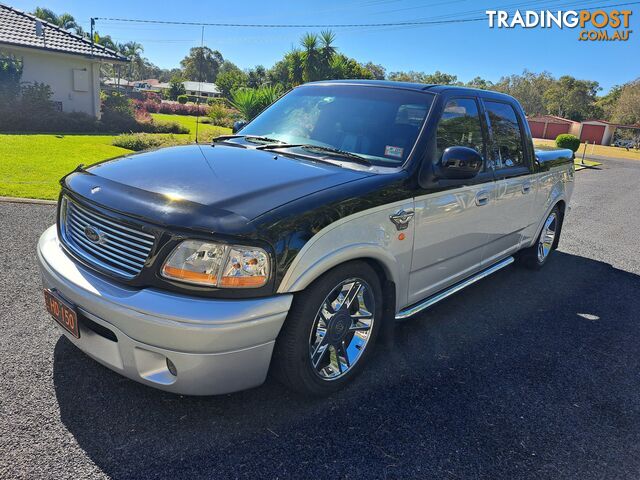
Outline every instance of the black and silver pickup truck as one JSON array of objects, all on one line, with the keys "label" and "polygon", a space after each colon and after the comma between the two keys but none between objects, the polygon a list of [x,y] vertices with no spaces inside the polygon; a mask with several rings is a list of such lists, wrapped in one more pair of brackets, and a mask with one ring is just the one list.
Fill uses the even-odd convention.
[{"label": "black and silver pickup truck", "polygon": [[558,243],[574,181],[573,151],[535,152],[524,113],[514,98],[493,92],[454,87],[378,81],[324,81],[295,88],[234,134],[218,138],[210,145],[180,146],[126,156],[74,171],[62,179],[57,224],[45,231],[37,246],[47,308],[70,341],[99,362],[133,380],[171,392],[196,395],[222,394],[261,385],[269,370],[292,389],[311,394],[328,394],[350,381],[363,367],[375,348],[376,338],[395,321],[405,319],[515,261],[535,269],[544,266]]}]

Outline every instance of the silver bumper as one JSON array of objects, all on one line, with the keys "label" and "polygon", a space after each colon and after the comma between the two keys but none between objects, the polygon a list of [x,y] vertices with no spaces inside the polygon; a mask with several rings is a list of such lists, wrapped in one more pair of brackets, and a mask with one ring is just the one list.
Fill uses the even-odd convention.
[{"label": "silver bumper", "polygon": [[[55,225],[43,233],[38,244],[38,257],[43,285],[53,290],[76,306],[81,315],[113,332],[118,341],[111,339],[80,321],[80,339],[75,338],[59,327],[70,341],[94,359],[111,369],[129,378],[148,385],[172,392],[191,395],[207,395],[227,393],[260,385],[266,377],[275,340],[285,319],[292,300],[292,295],[286,294],[256,299],[236,300],[205,299],[150,289],[131,289],[110,281],[83,267],[67,256],[60,246]],[[167,358],[175,365],[177,374],[173,375],[167,367]]]}]

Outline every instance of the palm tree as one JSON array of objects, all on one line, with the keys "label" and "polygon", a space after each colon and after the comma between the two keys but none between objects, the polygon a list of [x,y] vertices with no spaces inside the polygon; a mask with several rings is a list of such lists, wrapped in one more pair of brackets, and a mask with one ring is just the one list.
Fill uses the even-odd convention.
[{"label": "palm tree", "polygon": [[[144,65],[144,61],[141,56],[141,54],[144,50],[144,47],[139,43],[134,41],[130,41],[126,43],[119,45],[119,51],[130,60],[129,73],[129,78],[132,79],[136,78],[139,76]],[[134,68],[136,74],[134,77]]]},{"label": "palm tree", "polygon": [[336,37],[335,33],[330,30],[321,31],[320,38],[322,45],[320,49],[320,67],[322,79],[328,79],[331,75],[331,62],[338,49],[332,45]]},{"label": "palm tree", "polygon": [[295,48],[284,57],[288,65],[288,71],[289,81],[291,86],[295,86],[299,85],[303,83],[304,69],[303,53]]},{"label": "palm tree", "polygon": [[303,48],[303,80],[306,82],[313,81],[318,79],[319,55],[318,46],[319,40],[317,35],[312,33],[306,33],[301,40],[301,44]]},{"label": "palm tree", "polygon": [[58,15],[50,9],[39,7],[38,6],[32,14],[38,18],[53,24],[65,30],[74,30],[77,35],[83,35],[83,30],[72,15],[65,13]]}]

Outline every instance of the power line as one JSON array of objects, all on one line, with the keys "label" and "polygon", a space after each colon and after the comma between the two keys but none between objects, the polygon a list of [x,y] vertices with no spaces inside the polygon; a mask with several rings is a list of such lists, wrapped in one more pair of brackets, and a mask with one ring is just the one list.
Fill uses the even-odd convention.
[{"label": "power line", "polygon": [[456,19],[437,21],[413,21],[358,24],[253,24],[231,23],[219,23],[197,22],[173,21],[157,20],[135,19],[116,18],[94,17],[95,20],[138,23],[163,24],[197,26],[232,27],[255,28],[342,28],[365,27],[405,26],[412,26],[451,23],[462,23],[486,20],[486,18]]},{"label": "power line", "polygon": [[[116,22],[169,25],[198,26],[226,27],[243,28],[361,28],[384,27],[408,27],[463,23],[467,23],[481,21],[485,21],[486,17],[456,19],[426,20],[405,21],[395,22],[363,23],[341,24],[270,24],[248,23],[198,22],[143,19],[138,19],[107,17],[94,17],[93,20],[98,20]],[[640,4],[640,0],[635,2],[628,2],[596,7],[591,7],[584,10],[593,10],[623,6],[627,6]]]}]

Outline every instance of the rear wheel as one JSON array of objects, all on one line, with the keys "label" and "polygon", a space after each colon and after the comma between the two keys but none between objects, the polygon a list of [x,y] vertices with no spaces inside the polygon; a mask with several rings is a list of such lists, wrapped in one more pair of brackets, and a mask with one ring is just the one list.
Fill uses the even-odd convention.
[{"label": "rear wheel", "polygon": [[360,372],[371,353],[382,319],[382,296],[379,278],[376,273],[365,261],[353,261],[335,268],[321,277],[304,291],[297,294],[284,326],[276,342],[273,361],[273,373],[287,386],[304,394],[325,395],[334,392],[350,381]]},{"label": "rear wheel", "polygon": [[562,217],[558,206],[556,205],[546,218],[536,242],[532,246],[518,252],[517,258],[520,263],[528,268],[539,269],[546,264],[552,252],[556,247],[559,239],[562,221]]}]

